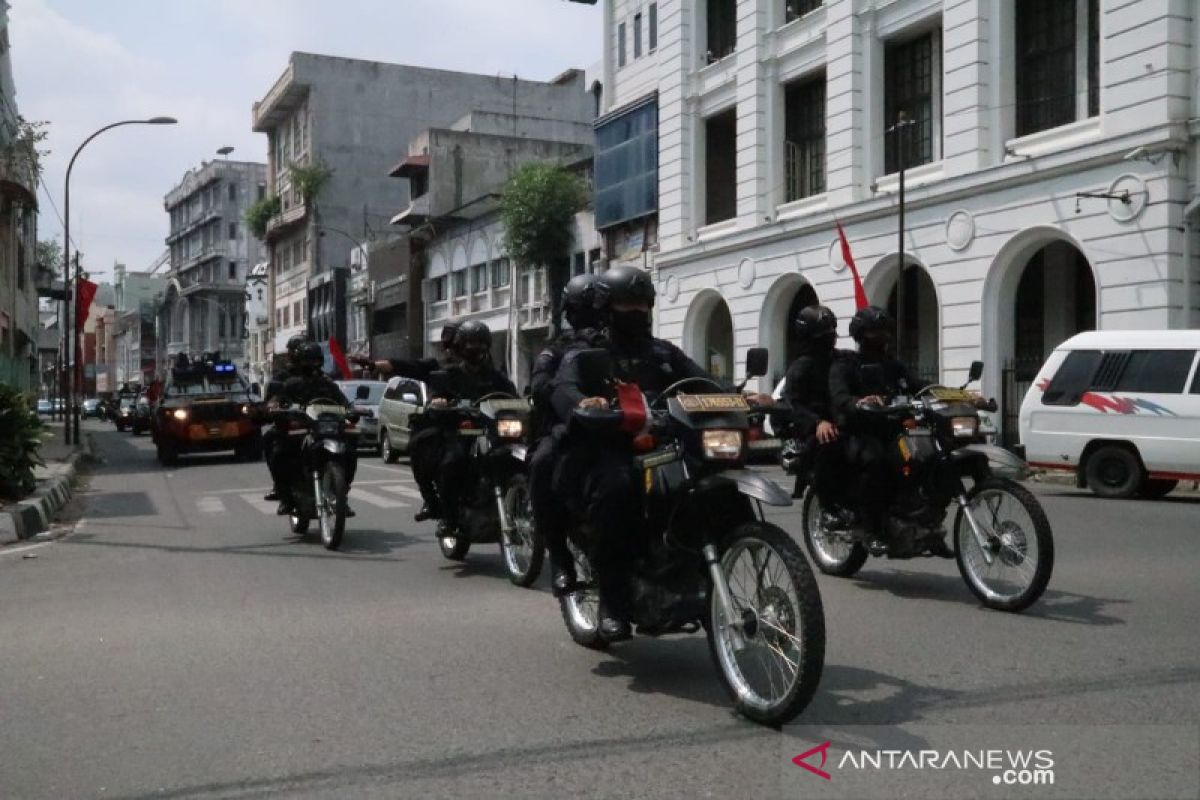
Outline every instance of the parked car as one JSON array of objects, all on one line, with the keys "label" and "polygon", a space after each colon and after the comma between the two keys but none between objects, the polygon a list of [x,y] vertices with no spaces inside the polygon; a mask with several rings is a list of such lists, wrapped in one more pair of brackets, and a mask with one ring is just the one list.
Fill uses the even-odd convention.
[{"label": "parked car", "polygon": [[[379,418],[379,408],[387,387],[387,382],[375,380],[349,380],[336,382],[346,399],[351,404],[354,411],[360,414],[358,425],[360,447],[365,447],[377,451],[381,444]],[[360,387],[365,387],[366,396],[360,398]]]},{"label": "parked car", "polygon": [[428,389],[423,382],[401,377],[393,377],[387,383],[379,408],[379,451],[382,459],[387,463],[395,463],[399,456],[407,451],[412,432],[410,418],[421,411],[428,402]]},{"label": "parked car", "polygon": [[50,415],[53,411],[53,404],[51,400],[46,398],[39,398],[37,401],[37,413],[43,415]]},{"label": "parked car", "polygon": [[96,398],[85,398],[82,404],[81,412],[82,418],[89,418],[94,417],[99,418],[100,400]]},{"label": "parked car", "polygon": [[1113,330],[1082,333],[1059,345],[1046,361],[1026,395],[1020,410],[1019,427],[1025,458],[1035,467],[1076,472],[1077,484],[1105,497],[1163,497],[1181,480],[1200,481],[1200,369],[1197,365],[1200,330],[1146,331]]}]

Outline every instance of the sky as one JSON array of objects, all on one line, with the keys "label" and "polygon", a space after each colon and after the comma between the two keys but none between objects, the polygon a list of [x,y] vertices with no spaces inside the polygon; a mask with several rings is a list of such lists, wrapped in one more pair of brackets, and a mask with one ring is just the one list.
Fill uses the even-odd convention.
[{"label": "sky", "polygon": [[250,131],[252,103],[264,95],[287,66],[289,54],[296,50],[546,81],[570,67],[591,68],[601,59],[601,8],[562,0],[142,0],[10,0],[10,40],[18,110],[26,119],[50,121],[40,201],[39,239],[62,239],[62,224],[46,194],[63,213],[63,180],[71,153],[91,132],[113,121],[165,115],[179,118],[178,126],[123,126],[99,136],[77,159],[71,182],[71,239],[91,275],[109,278],[114,261],[138,270],[148,268],[164,250],[168,224],[162,197],[181,180],[187,170],[215,157],[218,147],[234,146],[230,159],[266,161],[266,136]]}]

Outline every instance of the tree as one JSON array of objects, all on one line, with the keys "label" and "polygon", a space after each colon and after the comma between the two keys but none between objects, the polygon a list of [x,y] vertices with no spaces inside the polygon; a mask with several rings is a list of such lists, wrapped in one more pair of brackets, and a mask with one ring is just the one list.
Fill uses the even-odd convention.
[{"label": "tree", "polygon": [[42,240],[37,242],[35,253],[35,261],[38,266],[52,270],[58,270],[62,264],[64,256],[61,242],[53,240]]},{"label": "tree", "polygon": [[586,184],[578,175],[556,164],[540,162],[527,164],[517,169],[504,187],[500,210],[504,242],[509,258],[519,267],[547,267],[547,284],[551,305],[551,337],[556,336],[561,327],[561,294],[567,279],[567,271],[558,267],[570,254],[574,239],[573,225],[575,215],[587,206],[589,199]]}]

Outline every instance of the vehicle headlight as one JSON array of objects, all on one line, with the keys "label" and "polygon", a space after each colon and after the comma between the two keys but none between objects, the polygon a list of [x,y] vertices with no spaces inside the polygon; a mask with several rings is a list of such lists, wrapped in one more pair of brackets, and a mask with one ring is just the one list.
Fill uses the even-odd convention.
[{"label": "vehicle headlight", "polygon": [[337,436],[341,431],[341,422],[337,420],[322,420],[317,423],[316,428],[316,434],[323,436]]},{"label": "vehicle headlight", "polygon": [[954,417],[950,419],[953,435],[958,438],[967,438],[974,437],[977,433],[979,425],[979,421],[977,417],[971,416],[965,416],[961,417]]},{"label": "vehicle headlight", "polygon": [[703,430],[702,435],[702,443],[705,459],[735,460],[741,456],[743,442],[743,435],[741,431],[733,430]]},{"label": "vehicle headlight", "polygon": [[188,416],[188,410],[180,408],[173,411],[172,415],[175,419],[179,421],[183,421],[187,420]]},{"label": "vehicle headlight", "polygon": [[523,435],[524,427],[523,421],[519,419],[501,419],[497,421],[497,431],[499,436],[503,438],[518,438]]},{"label": "vehicle headlight", "polygon": [[241,414],[248,416],[251,412],[251,407],[247,404],[241,405]]},{"label": "vehicle headlight", "polygon": [[131,411],[127,408],[122,410],[121,415],[124,416],[129,416],[131,415]]}]

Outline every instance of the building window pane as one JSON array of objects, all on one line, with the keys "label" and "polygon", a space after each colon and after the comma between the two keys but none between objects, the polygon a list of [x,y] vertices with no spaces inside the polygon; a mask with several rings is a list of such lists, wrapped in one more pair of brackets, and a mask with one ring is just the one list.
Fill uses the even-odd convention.
[{"label": "building window pane", "polygon": [[1088,98],[1088,117],[1099,116],[1100,87],[1099,82],[1099,7],[1098,0],[1089,0],[1088,7],[1087,64]]},{"label": "building window pane", "polygon": [[642,14],[639,13],[634,15],[633,30],[633,43],[634,59],[642,57]]},{"label": "building window pane", "polygon": [[618,25],[618,66],[621,67],[625,66],[627,61],[626,48],[626,27],[624,23]]},{"label": "building window pane", "polygon": [[487,264],[480,264],[472,267],[471,288],[473,293],[477,293],[485,291],[488,287],[487,282]]},{"label": "building window pane", "polygon": [[649,8],[648,13],[648,52],[654,52],[657,48],[658,27],[657,10],[657,3],[652,3]]},{"label": "building window pane", "polygon": [[736,48],[736,0],[707,0],[707,62],[711,63],[733,53]]},{"label": "building window pane", "polygon": [[597,228],[602,229],[653,213],[657,207],[658,168],[657,104],[650,102],[626,111],[604,122],[596,128],[595,141],[594,203]]},{"label": "building window pane", "polygon": [[885,120],[887,128],[893,126],[902,116],[912,123],[896,129],[888,135],[885,158],[885,172],[890,173],[898,172],[902,150],[904,168],[910,168],[933,161],[933,140],[934,136],[933,103],[934,80],[933,63],[934,34],[932,32],[908,41],[887,43],[885,50]]},{"label": "building window pane", "polygon": [[822,4],[823,0],[783,0],[785,7],[785,24],[793,21],[819,8]]},{"label": "building window pane", "polygon": [[1016,47],[1016,133],[1021,136],[1067,124],[1076,120],[1076,0],[1020,0],[1016,7],[1015,43]]},{"label": "building window pane", "polygon": [[736,167],[736,109],[731,109],[705,120],[705,224],[711,224],[735,217],[737,208]]},{"label": "building window pane", "polygon": [[786,201],[791,201],[825,192],[825,76],[821,75],[817,78],[789,84],[785,90],[785,149]]},{"label": "building window pane", "polygon": [[493,288],[499,288],[508,286],[510,282],[510,266],[508,258],[500,258],[492,262],[491,267],[491,284]]},{"label": "building window pane", "polygon": [[453,289],[454,297],[461,297],[467,295],[467,273],[465,269],[456,271],[452,273],[453,279]]}]

